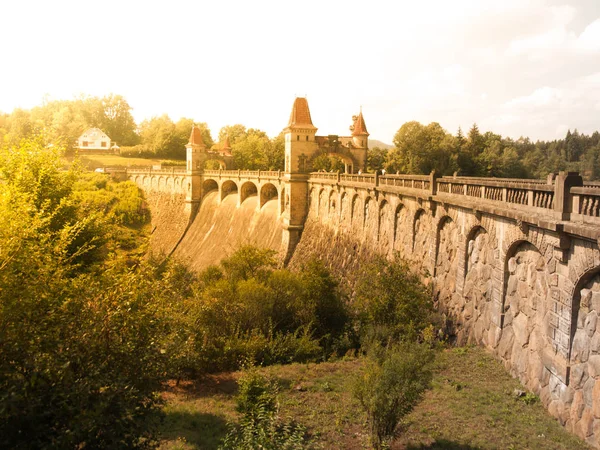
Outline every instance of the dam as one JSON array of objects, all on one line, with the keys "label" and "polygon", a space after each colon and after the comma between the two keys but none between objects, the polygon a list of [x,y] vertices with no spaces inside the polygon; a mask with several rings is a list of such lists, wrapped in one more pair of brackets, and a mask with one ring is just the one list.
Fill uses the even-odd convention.
[{"label": "dam", "polygon": [[[296,99],[285,134],[285,171],[204,170],[204,162],[210,158],[197,129],[193,129],[187,148],[186,170],[127,170],[123,175],[143,188],[153,214],[152,248],[188,261],[195,269],[201,269],[232,253],[237,246],[248,243],[277,250],[283,263],[293,267],[313,256],[321,257],[336,273],[351,278],[372,255],[391,256],[398,253],[426,275],[433,288],[436,305],[452,325],[457,342],[484,345],[529,389],[538,395],[545,406],[566,428],[600,449],[600,247],[600,187],[586,184],[578,173],[568,172],[552,173],[544,180],[505,179],[426,175],[391,175],[365,174],[368,134],[362,113],[356,117],[351,136],[317,136],[306,99]],[[345,163],[345,173],[314,172],[312,162],[322,153],[338,157]]]}]

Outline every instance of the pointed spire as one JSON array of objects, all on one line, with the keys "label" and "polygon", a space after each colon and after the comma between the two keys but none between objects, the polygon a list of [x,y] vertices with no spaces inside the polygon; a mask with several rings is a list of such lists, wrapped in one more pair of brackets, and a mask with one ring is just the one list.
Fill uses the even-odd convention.
[{"label": "pointed spire", "polygon": [[297,97],[294,102],[288,125],[289,128],[294,127],[311,128],[315,128],[312,122],[310,111],[308,105],[307,99],[302,97]]},{"label": "pointed spire", "polygon": [[189,140],[188,145],[194,145],[205,146],[204,142],[203,141],[200,128],[193,126]]},{"label": "pointed spire", "polygon": [[227,149],[231,149],[230,141],[228,136],[226,136],[222,147],[224,150]]},{"label": "pointed spire", "polygon": [[362,112],[362,108],[361,106],[360,112],[355,121],[353,128],[352,136],[369,135],[366,126]]},{"label": "pointed spire", "polygon": [[221,151],[222,155],[227,156],[232,156],[231,149],[230,141],[228,136],[226,136],[224,141],[222,147]]}]

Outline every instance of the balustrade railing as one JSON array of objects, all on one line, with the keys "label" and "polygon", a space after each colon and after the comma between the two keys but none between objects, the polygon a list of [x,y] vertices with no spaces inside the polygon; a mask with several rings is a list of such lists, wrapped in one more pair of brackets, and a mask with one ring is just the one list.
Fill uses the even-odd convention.
[{"label": "balustrade railing", "polygon": [[600,223],[600,188],[587,186],[571,187],[570,192],[572,196],[572,220],[587,222]]}]

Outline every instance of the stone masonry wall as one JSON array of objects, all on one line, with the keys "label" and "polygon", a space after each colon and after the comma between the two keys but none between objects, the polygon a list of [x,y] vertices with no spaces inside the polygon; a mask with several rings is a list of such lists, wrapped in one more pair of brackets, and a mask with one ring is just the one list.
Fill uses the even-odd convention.
[{"label": "stone masonry wall", "polygon": [[600,254],[597,243],[574,237],[568,241],[556,231],[525,225],[512,219],[476,212],[471,209],[403,196],[353,187],[320,185],[313,183],[309,212],[302,236],[291,261],[292,268],[315,256],[321,258],[338,274],[352,280],[365,262],[377,255],[390,257],[397,252],[419,270],[433,275],[430,279],[438,308],[445,316],[458,344],[473,343],[487,346],[528,389],[539,395],[545,406],[564,426],[598,448],[600,436],[600,328],[597,324],[600,311]]}]

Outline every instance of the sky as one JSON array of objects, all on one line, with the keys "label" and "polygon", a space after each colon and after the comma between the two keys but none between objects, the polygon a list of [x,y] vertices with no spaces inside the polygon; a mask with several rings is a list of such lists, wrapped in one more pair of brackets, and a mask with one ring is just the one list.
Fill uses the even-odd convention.
[{"label": "sky", "polygon": [[588,134],[600,129],[600,0],[559,1],[547,0],[391,0],[213,1],[120,1],[2,0],[0,79],[0,111],[11,112],[15,107],[28,108],[41,104],[44,99],[71,99],[79,95],[103,96],[113,92],[125,97],[137,122],[166,113],[175,121],[184,116],[208,124],[215,138],[222,126],[240,123],[275,136],[286,126],[295,96],[307,96],[317,134],[348,134],[352,116],[362,109],[371,138],[391,143],[395,133],[405,121],[437,122],[454,134],[460,125],[465,132],[476,122],[481,131],[491,131],[507,136],[549,140],[563,137],[569,128]]}]

